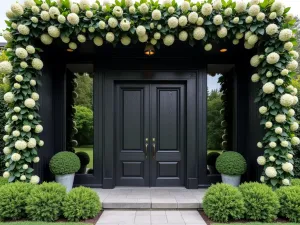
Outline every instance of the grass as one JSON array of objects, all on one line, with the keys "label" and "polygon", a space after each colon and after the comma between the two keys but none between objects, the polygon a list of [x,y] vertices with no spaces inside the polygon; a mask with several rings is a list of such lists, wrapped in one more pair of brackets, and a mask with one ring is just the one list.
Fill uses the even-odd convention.
[{"label": "grass", "polygon": [[[254,222],[250,222],[248,223],[230,223],[228,224],[239,225],[246,225],[244,224],[251,225],[299,225],[299,223],[264,223]],[[224,223],[212,223],[212,225],[224,225]]]},{"label": "grass", "polygon": [[85,152],[89,155],[90,159],[90,163],[87,166],[87,168],[91,168],[92,170],[93,166],[93,146],[80,146],[77,148],[75,148],[75,152]]},{"label": "grass", "polygon": [[82,223],[66,222],[52,222],[54,223],[48,222],[35,222],[24,221],[20,222],[0,222],[0,225],[55,225],[53,224],[58,225],[91,225],[93,224]]}]

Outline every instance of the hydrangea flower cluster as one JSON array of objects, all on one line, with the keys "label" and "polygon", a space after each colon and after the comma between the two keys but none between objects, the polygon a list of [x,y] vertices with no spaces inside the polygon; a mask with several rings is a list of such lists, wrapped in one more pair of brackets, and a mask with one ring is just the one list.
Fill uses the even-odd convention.
[{"label": "hydrangea flower cluster", "polygon": [[[11,181],[17,180],[38,181],[36,177],[31,178],[33,169],[29,166],[31,162],[38,162],[37,153],[37,148],[44,144],[37,135],[43,130],[37,111],[39,96],[36,91],[38,81],[43,65],[34,46],[34,40],[38,37],[43,44],[48,45],[52,44],[55,39],[61,39],[69,48],[75,50],[82,42],[91,41],[99,47],[106,43],[115,45],[119,43],[126,46],[136,42],[149,43],[158,47],[162,44],[170,47],[177,40],[193,45],[201,41],[206,52],[215,49],[212,43],[220,39],[229,40],[235,45],[242,43],[246,49],[251,49],[257,46],[261,46],[258,54],[252,57],[250,64],[257,69],[250,79],[263,87],[256,101],[261,103],[259,110],[262,117],[262,122],[267,130],[265,137],[257,144],[258,148],[265,148],[264,156],[259,157],[258,163],[265,168],[261,180],[275,187],[289,184],[293,174],[291,165],[293,153],[292,146],[300,142],[293,132],[297,130],[299,126],[294,117],[294,111],[292,107],[298,102],[297,91],[290,83],[290,79],[298,65],[296,60],[300,55],[292,49],[295,44],[295,31],[290,29],[294,22],[294,17],[280,0],[251,1],[247,3],[241,0],[235,2],[218,0],[210,1],[206,0],[197,2],[184,1],[180,4],[170,0],[164,0],[161,4],[154,2],[127,0],[121,2],[109,3],[105,0],[102,6],[98,1],[81,0],[77,3],[69,1],[39,1],[25,0],[24,4],[14,3],[6,14],[10,21],[7,29],[3,32],[3,36],[10,44],[11,48],[7,53],[9,61],[0,63],[0,73],[6,74],[4,81],[10,84],[11,90],[3,96],[10,109],[7,115],[8,121],[6,129],[7,133],[4,137],[6,144],[4,151],[8,166],[5,175]],[[46,25],[46,29],[39,29]]]}]

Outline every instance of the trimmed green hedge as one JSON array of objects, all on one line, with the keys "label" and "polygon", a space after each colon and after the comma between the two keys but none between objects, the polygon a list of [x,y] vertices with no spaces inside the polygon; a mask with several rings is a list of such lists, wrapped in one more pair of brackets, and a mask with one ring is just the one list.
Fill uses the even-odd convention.
[{"label": "trimmed green hedge", "polygon": [[240,153],[232,151],[228,151],[223,153],[217,158],[216,163],[216,169],[217,169],[219,173],[229,175],[241,175],[245,173],[247,168],[246,160],[245,159]]}]

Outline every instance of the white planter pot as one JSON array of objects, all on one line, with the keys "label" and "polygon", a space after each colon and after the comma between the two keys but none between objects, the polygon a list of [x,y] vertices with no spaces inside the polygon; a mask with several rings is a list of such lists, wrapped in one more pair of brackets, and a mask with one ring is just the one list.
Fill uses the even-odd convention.
[{"label": "white planter pot", "polygon": [[239,186],[241,178],[241,175],[234,176],[230,175],[221,174],[223,184],[224,183],[229,184],[236,187]]},{"label": "white planter pot", "polygon": [[60,183],[61,184],[66,187],[67,192],[70,192],[73,186],[73,185],[75,174],[68,174],[64,175],[55,175],[55,178],[56,182]]}]

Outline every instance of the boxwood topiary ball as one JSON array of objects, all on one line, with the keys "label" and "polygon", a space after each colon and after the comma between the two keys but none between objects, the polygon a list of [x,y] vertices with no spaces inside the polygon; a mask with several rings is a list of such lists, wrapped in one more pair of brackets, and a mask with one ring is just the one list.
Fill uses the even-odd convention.
[{"label": "boxwood topiary ball", "polygon": [[245,158],[239,153],[237,152],[232,151],[228,151],[223,153],[217,158],[216,163],[216,168],[219,173],[227,175],[241,175],[245,173],[247,166]]},{"label": "boxwood topiary ball", "polygon": [[85,165],[89,164],[90,160],[90,159],[89,155],[85,152],[78,152],[75,154],[79,157],[81,165]]},{"label": "boxwood topiary ball", "polygon": [[79,158],[76,154],[72,152],[63,151],[54,155],[50,161],[49,165],[50,169],[50,170],[53,174],[58,175],[72,174],[76,172],[80,169],[80,162]]}]

